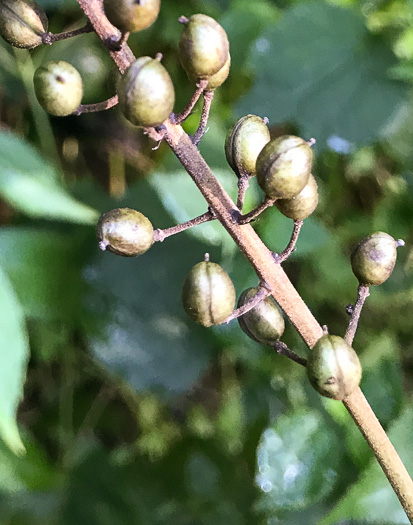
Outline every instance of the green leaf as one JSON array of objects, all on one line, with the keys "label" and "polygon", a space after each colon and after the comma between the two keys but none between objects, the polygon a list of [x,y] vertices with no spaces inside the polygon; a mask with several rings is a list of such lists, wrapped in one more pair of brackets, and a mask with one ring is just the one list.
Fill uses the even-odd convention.
[{"label": "green leaf", "polygon": [[26,451],[20,438],[16,420],[16,412],[23,393],[23,385],[25,380],[29,349],[23,311],[10,282],[0,266],[0,386],[0,436],[11,450],[18,455]]},{"label": "green leaf", "polygon": [[97,221],[98,215],[96,211],[74,199],[60,184],[58,174],[50,164],[33,148],[18,136],[8,132],[0,132],[0,195],[13,207],[31,217],[36,217],[68,221],[81,224],[91,224]]},{"label": "green leaf", "polygon": [[251,49],[250,61],[256,72],[256,81],[252,90],[242,101],[238,107],[238,114],[253,113],[269,117],[271,126],[289,120],[299,125],[301,135],[307,138],[316,137],[318,146],[325,149],[327,145],[346,153],[355,144],[370,143],[378,137],[382,128],[396,111],[407,94],[406,86],[388,77],[387,71],[397,62],[389,47],[381,40],[370,35],[361,16],[350,10],[323,3],[311,2],[294,6],[286,11],[279,24],[264,31]]}]

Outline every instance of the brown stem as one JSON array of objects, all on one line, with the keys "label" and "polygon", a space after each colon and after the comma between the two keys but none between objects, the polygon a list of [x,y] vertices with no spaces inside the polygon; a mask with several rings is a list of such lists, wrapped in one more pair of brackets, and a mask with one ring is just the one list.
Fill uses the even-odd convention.
[{"label": "brown stem", "polygon": [[275,199],[270,199],[269,197],[265,197],[264,201],[261,203],[255,208],[246,214],[239,216],[237,221],[239,225],[243,225],[247,224],[256,218],[264,211],[269,207],[273,205],[275,201]]},{"label": "brown stem", "polygon": [[200,142],[202,138],[206,131],[205,130],[208,119],[211,106],[214,95],[214,91],[203,91],[203,106],[202,113],[199,125],[197,130],[193,137],[192,142],[197,146]]},{"label": "brown stem", "polygon": [[193,108],[199,99],[207,84],[208,84],[208,80],[200,80],[198,84],[197,83],[197,88],[193,94],[187,105],[181,112],[176,114],[172,114],[170,118],[175,124],[179,124],[183,122],[190,115]]},{"label": "brown stem", "polygon": [[77,36],[83,34],[93,32],[94,30],[91,24],[88,21],[83,27],[73,30],[56,34],[48,32],[42,35],[42,43],[48,45],[52,45],[54,42],[63,40]]},{"label": "brown stem", "polygon": [[261,285],[258,289],[256,294],[252,297],[245,303],[241,306],[233,311],[221,324],[227,324],[231,321],[243,315],[251,310],[266,298],[270,295],[270,291],[265,285]]},{"label": "brown stem", "polygon": [[118,95],[114,95],[114,96],[104,101],[98,103],[90,104],[79,105],[77,109],[73,113],[73,115],[78,116],[84,113],[96,112],[106,110],[111,108],[118,104]]},{"label": "brown stem", "polygon": [[215,219],[214,214],[210,211],[208,211],[203,214],[190,220],[172,227],[165,229],[156,229],[154,232],[154,238],[155,242],[163,242],[164,239],[172,235],[179,233],[199,224]]},{"label": "brown stem", "polygon": [[279,355],[283,355],[290,359],[291,360],[305,367],[306,367],[307,363],[307,359],[303,358],[290,349],[288,347],[286,344],[280,341],[277,341],[271,345],[276,351]]},{"label": "brown stem", "polygon": [[288,259],[288,258],[295,249],[296,245],[303,223],[302,219],[301,221],[294,221],[294,226],[292,234],[289,242],[287,246],[280,254],[273,253],[274,260],[279,264],[283,262]]},{"label": "brown stem", "polygon": [[358,325],[362,309],[366,300],[370,294],[369,287],[364,285],[358,285],[357,299],[355,304],[352,309],[351,316],[344,338],[347,343],[351,346],[353,342]]},{"label": "brown stem", "polygon": [[246,192],[249,186],[249,181],[250,175],[247,173],[241,173],[239,178],[238,181],[238,189],[237,204],[236,204],[241,213],[245,199]]}]

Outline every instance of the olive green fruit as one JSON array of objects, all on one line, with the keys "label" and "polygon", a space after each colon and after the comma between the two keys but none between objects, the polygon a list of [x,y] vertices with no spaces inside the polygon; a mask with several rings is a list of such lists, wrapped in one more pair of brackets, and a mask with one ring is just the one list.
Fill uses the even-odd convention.
[{"label": "olive green fruit", "polygon": [[380,285],[389,278],[395,266],[397,255],[397,248],[401,244],[388,234],[383,232],[376,232],[362,239],[354,249],[351,256],[351,263],[353,272],[361,284],[366,285]]},{"label": "olive green fruit", "polygon": [[97,236],[99,240],[99,245],[102,250],[109,250],[115,254],[127,257],[139,256],[146,252],[154,242],[154,234],[153,227],[148,218],[138,211],[128,208],[120,208],[109,211],[103,214],[100,218],[97,225]]},{"label": "olive green fruit", "polygon": [[30,49],[42,44],[42,36],[47,32],[48,24],[48,20],[43,8],[31,0],[0,0],[0,35],[8,42],[16,47]]},{"label": "olive green fruit", "polygon": [[179,55],[181,63],[187,74],[190,79],[206,79],[214,75],[223,68],[228,59],[229,53],[229,44],[227,34],[220,24],[210,17],[203,14],[195,14],[188,18],[181,16],[179,20],[184,26],[179,43]]},{"label": "olive green fruit", "polygon": [[120,79],[118,83],[118,88],[119,102],[125,117],[131,122],[136,125],[145,127],[158,126],[168,118],[173,109],[175,98],[175,93],[172,81],[167,71],[157,58],[153,59],[147,56],[139,58],[131,65]]},{"label": "olive green fruit", "polygon": [[104,0],[104,9],[107,17],[111,23],[123,32],[136,32],[148,28],[157,19],[160,9],[160,0]]},{"label": "olive green fruit", "polygon": [[323,335],[310,352],[307,362],[307,375],[313,387],[323,396],[338,400],[342,400],[356,389],[360,382],[362,373],[362,369],[358,356],[352,347],[346,343],[344,339],[338,336],[330,335]]},{"label": "olive green fruit", "polygon": [[83,84],[82,79],[77,69],[67,62],[63,61],[49,61],[38,68],[35,73],[33,79],[36,96],[39,102],[46,111],[55,116],[66,116],[71,114],[77,109],[81,102],[83,94]]},{"label": "olive green fruit", "polygon": [[235,303],[235,289],[231,279],[221,266],[208,260],[206,260],[195,265],[188,274],[184,282],[182,296],[183,306],[188,316],[198,323],[207,327],[221,323],[233,311]]},{"label": "olive green fruit", "polygon": [[[208,78],[208,83],[206,87],[205,86],[205,91],[212,91],[221,86],[225,81],[228,77],[230,69],[231,63],[231,58],[229,53],[227,60],[222,68],[216,73]],[[192,82],[197,83],[199,79],[195,77],[189,77]]]},{"label": "olive green fruit", "polygon": [[282,136],[267,143],[259,154],[256,164],[256,171],[258,183],[268,197],[272,199],[289,199],[299,194],[303,189],[307,183],[311,172],[313,154],[311,148],[307,142],[301,138],[294,136]]},{"label": "olive green fruit", "polygon": [[287,217],[297,221],[306,219],[316,208],[318,203],[318,187],[315,179],[311,173],[307,183],[298,195],[290,199],[279,199],[275,201],[275,206]]},{"label": "olive green fruit", "polygon": [[[272,298],[266,297],[257,305],[242,316],[238,317],[238,321],[242,329],[249,337],[258,342],[263,344],[272,345],[281,338],[285,328],[285,323],[282,315]],[[241,294],[238,303],[238,307],[242,306],[255,296],[258,290],[257,288],[249,288]]]},{"label": "olive green fruit", "polygon": [[243,174],[247,174],[253,177],[256,173],[256,163],[258,156],[264,147],[270,140],[270,133],[265,120],[258,116],[249,114],[240,118],[228,132],[225,143],[225,152],[228,163],[239,178]]}]

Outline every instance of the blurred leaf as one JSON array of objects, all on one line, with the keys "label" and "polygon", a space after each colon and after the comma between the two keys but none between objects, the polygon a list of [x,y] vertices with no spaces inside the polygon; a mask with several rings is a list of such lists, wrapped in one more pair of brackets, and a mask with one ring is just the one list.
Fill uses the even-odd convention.
[{"label": "blurred leaf", "polygon": [[25,448],[20,438],[16,420],[16,411],[23,394],[23,387],[26,375],[26,371],[29,352],[28,340],[22,308],[6,275],[0,266],[0,343],[1,355],[0,378],[0,436],[12,451],[17,454],[24,454]]},{"label": "blurred leaf", "polygon": [[85,205],[75,200],[60,184],[57,173],[51,165],[34,149],[26,142],[14,134],[2,131],[0,135],[0,195],[15,208],[31,217],[38,217],[68,221],[76,223],[91,224],[97,220],[97,212]]},{"label": "blurred leaf", "polygon": [[386,71],[396,63],[395,57],[383,41],[370,35],[365,26],[363,18],[350,10],[340,8],[324,3],[311,2],[298,5],[286,11],[277,26],[264,31],[251,50],[250,63],[255,66],[256,81],[252,90],[238,106],[238,114],[253,113],[269,116],[271,126],[286,121],[293,121],[299,125],[301,135],[307,138],[316,137],[318,147],[325,149],[327,145],[347,152],[352,144],[362,144],[371,142],[379,136],[381,129],[393,115],[408,94],[406,86],[388,78]]}]

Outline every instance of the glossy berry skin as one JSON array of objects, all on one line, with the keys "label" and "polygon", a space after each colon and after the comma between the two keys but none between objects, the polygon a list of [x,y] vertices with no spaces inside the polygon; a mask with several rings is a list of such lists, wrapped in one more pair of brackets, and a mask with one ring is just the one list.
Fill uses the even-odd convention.
[{"label": "glossy berry skin", "polygon": [[318,187],[315,179],[311,173],[306,185],[300,193],[291,199],[279,199],[275,201],[275,206],[287,217],[297,221],[306,219],[310,215],[311,215],[318,205]]},{"label": "glossy berry skin", "polygon": [[362,239],[355,248],[351,256],[351,263],[353,272],[361,284],[369,286],[372,285],[379,285],[386,281],[390,276],[394,268],[396,262],[398,242],[388,234],[384,232],[377,232]]},{"label": "glossy berry skin", "polygon": [[195,14],[188,19],[181,17],[180,22],[184,24],[179,43],[179,55],[181,63],[188,75],[189,79],[207,79],[223,68],[229,57],[229,44],[226,32],[219,23],[209,16],[202,14]]},{"label": "glossy berry skin", "polygon": [[258,156],[264,147],[270,140],[270,133],[267,125],[261,117],[254,115],[247,115],[240,118],[229,131],[226,138],[225,147],[225,152],[228,163],[239,178],[243,173],[253,177],[256,173],[256,163]]},{"label": "glossy berry skin", "polygon": [[147,28],[157,19],[160,9],[160,0],[104,0],[104,9],[107,17],[111,23],[123,32],[137,32]]},{"label": "glossy berry skin", "polygon": [[121,208],[112,210],[103,214],[100,218],[97,225],[97,236],[99,240],[99,247],[103,250],[108,250],[117,255],[128,257],[138,256],[143,254],[151,247],[154,242],[154,233],[152,225],[148,218],[141,213],[135,210],[128,208]]},{"label": "glossy berry skin", "polygon": [[83,83],[79,72],[70,64],[64,61],[49,61],[38,68],[35,73],[33,79],[36,96],[39,102],[46,111],[52,115],[57,116],[66,116],[71,114],[77,109],[81,102],[83,94]]},{"label": "glossy berry skin", "polygon": [[47,32],[48,24],[48,20],[43,8],[31,0],[0,0],[0,35],[8,42],[15,47],[28,49],[36,47],[42,43],[42,35]]},{"label": "glossy berry skin", "polygon": [[233,311],[235,303],[235,289],[231,279],[221,266],[215,263],[208,261],[204,261],[195,265],[188,274],[184,282],[182,294],[182,300],[184,308],[188,316],[198,323],[206,327],[219,324]]},{"label": "glossy berry skin", "polygon": [[[271,297],[266,297],[263,301],[243,315],[238,318],[239,325],[246,334],[255,341],[262,344],[271,345],[278,341],[284,332],[285,324],[282,314]],[[241,294],[238,303],[238,307],[242,306],[247,302],[254,297],[258,290],[257,288],[249,288]]]},{"label": "glossy berry skin", "polygon": [[139,58],[131,65],[120,79],[118,83],[118,88],[119,102],[125,117],[135,125],[145,127],[158,126],[167,119],[172,111],[175,100],[175,95],[173,83],[167,71],[158,59],[145,56]]},{"label": "glossy berry skin", "polygon": [[294,136],[282,136],[267,143],[258,156],[256,166],[257,179],[258,183],[267,196],[272,199],[289,199],[299,194],[303,189],[307,183],[311,172],[313,155],[309,144],[301,138]]},{"label": "glossy berry skin", "polygon": [[361,380],[362,370],[358,356],[352,347],[345,342],[342,337],[330,335],[323,335],[310,352],[307,362],[307,375],[313,387],[323,396],[338,400],[341,400],[352,393],[358,386]]}]

